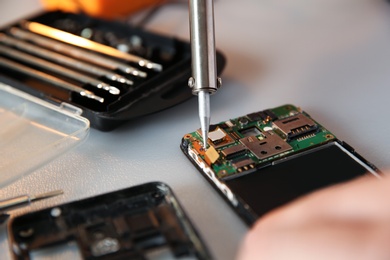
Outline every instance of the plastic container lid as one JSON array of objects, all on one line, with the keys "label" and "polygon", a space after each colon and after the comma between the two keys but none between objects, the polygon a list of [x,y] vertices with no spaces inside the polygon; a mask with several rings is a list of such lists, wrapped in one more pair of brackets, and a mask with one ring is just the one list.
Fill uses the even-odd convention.
[{"label": "plastic container lid", "polygon": [[52,104],[18,90],[0,82],[0,187],[7,185],[16,180],[32,172],[77,145],[87,138],[89,131],[89,121],[81,116],[81,110],[64,103],[59,106]]}]

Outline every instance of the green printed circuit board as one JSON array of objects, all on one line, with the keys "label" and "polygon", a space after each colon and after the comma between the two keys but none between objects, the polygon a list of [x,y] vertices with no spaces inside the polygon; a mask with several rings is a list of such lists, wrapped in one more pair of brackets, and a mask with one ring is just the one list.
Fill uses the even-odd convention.
[{"label": "green printed circuit board", "polygon": [[233,119],[210,126],[208,138],[208,147],[206,151],[203,148],[203,139],[199,130],[185,135],[182,141],[181,149],[186,149],[185,153],[190,156],[198,165],[202,164],[202,168],[206,167],[212,170],[215,176],[220,179],[231,178],[238,175],[247,174],[267,165],[275,161],[305,150],[328,142],[336,139],[336,137],[299,108],[292,105],[285,105],[279,107],[249,114],[238,118]]}]

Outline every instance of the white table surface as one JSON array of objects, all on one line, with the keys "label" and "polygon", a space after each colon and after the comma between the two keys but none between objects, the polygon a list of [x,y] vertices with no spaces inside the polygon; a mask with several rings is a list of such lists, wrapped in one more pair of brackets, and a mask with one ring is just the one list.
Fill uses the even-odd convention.
[{"label": "white table surface", "polygon": [[[211,98],[212,124],[253,112],[289,103],[300,106],[342,140],[346,141],[380,169],[390,169],[390,122],[389,118],[390,94],[390,5],[381,0],[297,0],[293,1],[275,0],[220,0],[215,3],[216,32],[217,46],[227,57],[227,66],[223,74],[223,87]],[[102,132],[92,129],[87,141],[44,167],[0,190],[0,199],[25,193],[32,194],[63,188],[64,195],[35,203],[30,207],[11,211],[16,215],[152,181],[163,181],[171,187],[216,259],[233,259],[248,228],[185,157],[179,148],[181,137],[199,127],[196,98],[170,109],[130,122],[111,132]],[[185,4],[164,6],[146,27],[151,30],[189,40],[188,10]],[[42,9],[37,0],[0,0],[0,26]],[[7,259],[8,244],[3,231],[0,240],[1,259]]]}]

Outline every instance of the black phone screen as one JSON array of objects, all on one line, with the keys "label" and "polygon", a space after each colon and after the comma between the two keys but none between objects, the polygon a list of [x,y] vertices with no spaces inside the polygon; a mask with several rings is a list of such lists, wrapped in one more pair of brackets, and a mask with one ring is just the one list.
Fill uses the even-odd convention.
[{"label": "black phone screen", "polygon": [[339,143],[331,143],[308,152],[304,152],[295,156],[277,162],[270,166],[260,169],[255,172],[226,181],[227,186],[231,189],[234,194],[243,200],[258,217],[263,215],[273,209],[289,202],[300,196],[307,194],[315,190],[331,185],[343,182],[363,175],[367,173],[368,169],[360,159],[347,151]]}]

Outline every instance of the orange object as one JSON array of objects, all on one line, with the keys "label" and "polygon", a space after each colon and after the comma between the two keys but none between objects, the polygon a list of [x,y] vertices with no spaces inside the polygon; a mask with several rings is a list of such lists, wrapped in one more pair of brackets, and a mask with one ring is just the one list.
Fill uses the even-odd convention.
[{"label": "orange object", "polygon": [[110,19],[115,18],[126,16],[141,9],[158,4],[164,3],[164,0],[76,0],[72,1],[66,0],[40,0],[46,9],[50,11],[59,10],[76,13],[85,13],[91,16],[102,18]]}]

